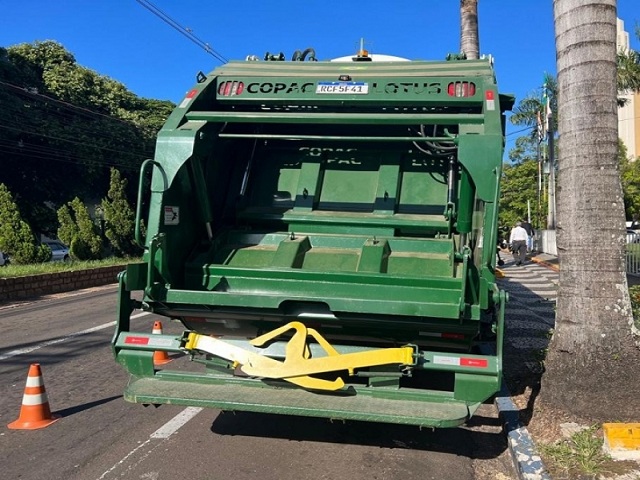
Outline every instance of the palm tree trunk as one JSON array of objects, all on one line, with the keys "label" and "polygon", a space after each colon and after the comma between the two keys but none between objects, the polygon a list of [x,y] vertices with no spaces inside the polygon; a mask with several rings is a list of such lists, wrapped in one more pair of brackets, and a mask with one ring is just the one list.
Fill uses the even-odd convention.
[{"label": "palm tree trunk", "polygon": [[478,15],[477,10],[478,0],[460,0],[461,35],[460,42],[460,51],[465,54],[468,59],[479,59]]},{"label": "palm tree trunk", "polygon": [[617,161],[616,48],[616,0],[554,0],[554,10],[558,79],[558,109],[559,113],[557,238],[560,264],[560,276],[555,329],[547,359],[540,401],[583,418],[624,420],[637,418],[637,406],[630,405],[623,395],[640,377],[640,356],[631,339],[632,319],[624,262],[625,237],[624,206]]}]

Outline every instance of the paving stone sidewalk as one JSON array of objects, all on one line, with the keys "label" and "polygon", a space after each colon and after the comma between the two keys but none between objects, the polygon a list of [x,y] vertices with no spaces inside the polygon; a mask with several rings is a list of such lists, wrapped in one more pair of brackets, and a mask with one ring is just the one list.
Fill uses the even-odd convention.
[{"label": "paving stone sidewalk", "polygon": [[502,258],[507,262],[501,267],[504,277],[498,280],[499,286],[508,293],[509,299],[506,310],[504,348],[504,370],[506,378],[512,377],[523,380],[516,385],[517,391],[510,392],[505,389],[504,394],[497,398],[496,404],[504,420],[510,452],[518,478],[525,480],[546,480],[550,479],[529,433],[520,420],[520,408],[513,404],[510,395],[520,395],[527,388],[537,388],[528,384],[541,374],[541,363],[542,353],[548,346],[550,330],[554,327],[556,298],[559,273],[553,262],[554,258],[535,258],[535,262],[530,260],[519,266],[510,258],[503,254]]}]

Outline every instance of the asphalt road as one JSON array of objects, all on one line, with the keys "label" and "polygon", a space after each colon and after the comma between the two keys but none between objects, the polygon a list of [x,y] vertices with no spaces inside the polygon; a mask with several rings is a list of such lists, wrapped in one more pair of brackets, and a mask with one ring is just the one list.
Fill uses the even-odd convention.
[{"label": "asphalt road", "polygon": [[[129,376],[113,359],[110,347],[116,304],[116,287],[108,286],[0,308],[0,453],[0,478],[32,480],[56,479],[83,480],[142,479],[155,480],[180,478],[233,480],[330,479],[369,480],[373,479],[504,480],[513,478],[504,436],[493,404],[484,405],[469,425],[455,429],[421,430],[415,427],[358,422],[332,423],[327,420],[246,413],[233,413],[168,405],[157,408],[126,403],[121,396]],[[28,369],[31,363],[40,363],[51,409],[61,420],[40,430],[9,430],[6,425],[18,418]],[[154,319],[151,314],[136,318],[139,328],[151,331]],[[181,325],[163,322],[165,334],[182,331]],[[177,369],[187,358],[177,358],[173,361]]]}]

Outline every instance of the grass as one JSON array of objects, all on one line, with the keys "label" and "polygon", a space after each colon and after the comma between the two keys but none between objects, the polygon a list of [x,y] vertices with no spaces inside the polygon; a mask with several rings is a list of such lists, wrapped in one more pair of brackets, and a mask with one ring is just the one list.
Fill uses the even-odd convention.
[{"label": "grass", "polygon": [[553,444],[541,445],[540,449],[543,455],[548,459],[548,466],[551,470],[559,472],[559,478],[584,478],[584,476],[592,477],[606,471],[605,465],[610,461],[610,457],[602,452],[603,441],[598,426],[595,425],[573,434],[570,438],[562,440]]},{"label": "grass", "polygon": [[48,262],[36,264],[20,265],[9,264],[0,268],[0,278],[9,278],[59,272],[70,272],[117,265],[124,265],[136,260],[131,258],[120,258],[112,257],[107,259],[88,261],[52,262]]}]

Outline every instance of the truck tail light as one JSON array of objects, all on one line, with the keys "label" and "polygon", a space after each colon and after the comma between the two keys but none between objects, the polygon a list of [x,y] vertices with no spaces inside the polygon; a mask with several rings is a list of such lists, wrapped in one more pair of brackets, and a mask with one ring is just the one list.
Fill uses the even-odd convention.
[{"label": "truck tail light", "polygon": [[244,88],[244,83],[239,81],[227,81],[221,83],[218,88],[218,95],[227,97],[230,96],[234,96],[239,95],[243,92]]},{"label": "truck tail light", "polygon": [[448,84],[448,95],[455,97],[470,97],[475,95],[476,91],[476,85],[472,82],[452,82]]}]

